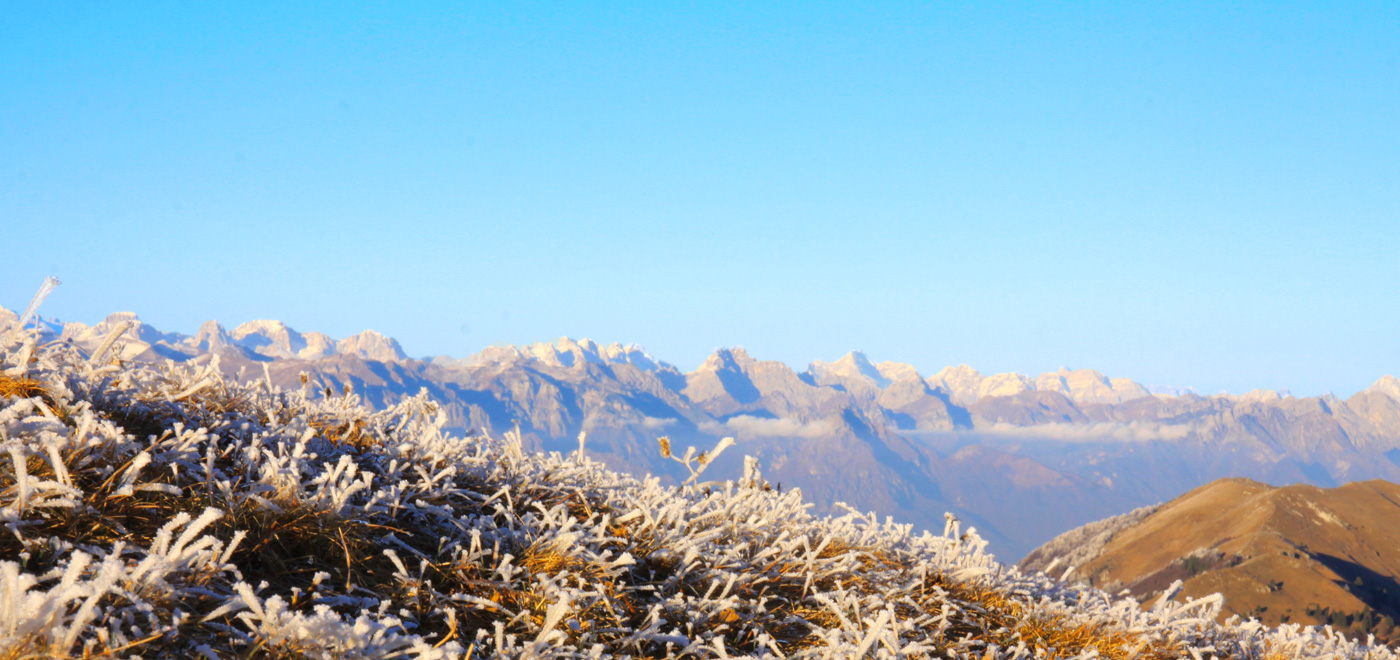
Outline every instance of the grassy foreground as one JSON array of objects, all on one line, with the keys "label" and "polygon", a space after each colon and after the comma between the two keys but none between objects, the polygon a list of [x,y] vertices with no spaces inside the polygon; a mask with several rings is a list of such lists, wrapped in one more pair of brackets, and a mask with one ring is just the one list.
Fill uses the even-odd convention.
[{"label": "grassy foreground", "polygon": [[0,651],[0,659],[112,657],[175,658],[752,657],[801,658],[1396,658],[1390,649],[1351,642],[1328,629],[1216,621],[1218,597],[1181,604],[1162,599],[1150,607],[998,564],[975,533],[952,520],[940,536],[854,512],[828,519],[811,516],[799,493],[770,490],[753,461],[739,479],[673,487],[613,474],[580,452],[565,456],[523,453],[518,436],[450,438],[426,394],[380,412],[368,409],[352,392],[286,391],[258,381],[243,385],[223,379],[216,366],[122,364],[57,343],[39,346],[31,333],[0,327]]}]

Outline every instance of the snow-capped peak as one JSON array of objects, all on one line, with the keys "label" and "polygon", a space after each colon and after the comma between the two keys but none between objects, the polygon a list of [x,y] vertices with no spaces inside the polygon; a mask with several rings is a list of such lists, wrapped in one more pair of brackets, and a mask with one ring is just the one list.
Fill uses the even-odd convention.
[{"label": "snow-capped peak", "polygon": [[507,362],[519,360],[534,360],[556,367],[570,368],[587,363],[607,365],[620,364],[631,364],[645,371],[657,371],[672,368],[667,364],[656,359],[636,344],[625,345],[618,343],[604,345],[587,338],[575,340],[568,337],[562,337],[553,342],[544,342],[522,345],[505,345],[489,347],[460,362],[466,365]]}]

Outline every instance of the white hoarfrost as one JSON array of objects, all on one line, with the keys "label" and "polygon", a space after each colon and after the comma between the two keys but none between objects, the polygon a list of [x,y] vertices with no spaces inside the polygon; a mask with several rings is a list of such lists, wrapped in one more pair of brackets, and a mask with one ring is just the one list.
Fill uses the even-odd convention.
[{"label": "white hoarfrost", "polygon": [[377,413],[351,395],[322,396],[222,380],[217,369],[121,364],[20,330],[0,346],[5,387],[0,416],[0,657],[596,658],[641,656],[677,658],[1091,658],[1103,650],[1033,631],[1089,630],[1127,645],[1118,658],[1151,651],[1186,658],[1396,658],[1392,650],[1351,641],[1329,629],[1293,625],[1272,629],[1253,621],[1216,622],[1220,599],[1140,603],[999,564],[955,518],[940,536],[857,512],[814,518],[799,492],[770,489],[751,459],[742,479],[669,487],[612,473],[580,453],[528,454],[516,433],[499,439],[450,437],[425,393]]}]

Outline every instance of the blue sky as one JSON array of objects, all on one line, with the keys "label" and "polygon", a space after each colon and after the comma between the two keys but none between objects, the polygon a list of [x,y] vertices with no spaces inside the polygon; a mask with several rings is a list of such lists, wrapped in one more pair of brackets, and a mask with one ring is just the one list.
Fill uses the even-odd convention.
[{"label": "blue sky", "polygon": [[0,2],[0,305],[21,308],[46,274],[64,281],[43,312],[89,323],[114,310],[134,310],[159,328],[192,332],[203,319],[275,318],[340,337],[370,327],[398,337],[411,355],[466,355],[494,342],[526,343],[566,335],[639,344],[687,370],[720,345],[800,366],[856,349],[931,371],[962,362],[987,372],[1089,367],[1149,383],[1241,392],[1257,387],[1349,394],[1400,367],[1400,3],[717,3],[670,4],[454,3],[36,3]]}]

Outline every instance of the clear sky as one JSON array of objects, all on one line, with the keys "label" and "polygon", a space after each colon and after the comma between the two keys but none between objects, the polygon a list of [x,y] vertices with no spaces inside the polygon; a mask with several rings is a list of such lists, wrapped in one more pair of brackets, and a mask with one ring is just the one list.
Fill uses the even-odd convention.
[{"label": "clear sky", "polygon": [[1258,387],[1350,394],[1400,365],[1400,2],[1304,3],[396,3],[49,3],[0,1],[0,305],[20,309],[46,274],[63,279],[43,313],[92,323],[111,311],[133,310],[158,328],[192,333],[201,321],[273,318],[340,337],[369,327],[396,336],[411,355],[467,355],[495,342],[526,343],[565,335],[639,344],[688,371],[719,345],[799,366],[856,350],[930,371],[965,362],[987,373],[1088,367],[1149,383],[1241,392]]}]

